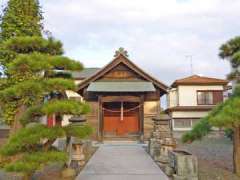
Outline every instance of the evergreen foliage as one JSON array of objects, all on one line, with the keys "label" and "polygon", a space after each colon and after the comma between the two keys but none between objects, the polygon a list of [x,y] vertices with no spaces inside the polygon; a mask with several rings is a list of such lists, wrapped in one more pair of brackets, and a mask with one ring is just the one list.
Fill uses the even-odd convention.
[{"label": "evergreen foliage", "polygon": [[3,16],[0,17],[0,26],[1,30],[0,37],[0,41],[6,40],[17,36],[41,36],[43,28],[43,26],[41,22],[43,18],[40,6],[38,0],[9,0],[7,5],[4,9],[3,12]]},{"label": "evergreen foliage", "polygon": [[220,51],[219,55],[222,59],[226,59],[224,58],[231,60],[234,55],[240,51],[240,36],[239,36],[237,37],[236,37],[232,39],[231,39],[225,43],[220,47]]},{"label": "evergreen foliage", "polygon": [[[39,58],[35,53],[35,58],[37,58],[41,60],[40,58],[44,58],[48,57],[45,55],[54,56],[59,56],[63,54],[62,42],[56,40],[53,38],[45,39],[41,37],[34,36],[32,37],[18,37],[9,39],[5,41],[0,44],[0,63],[4,66],[6,65],[16,58],[17,55],[21,54],[25,54],[29,55],[35,52],[39,52],[38,53]],[[42,56],[39,56],[41,52]],[[71,62],[67,62],[68,65]]]},{"label": "evergreen foliage", "polygon": [[233,68],[231,74],[230,72],[229,76],[228,76],[230,80],[236,80],[239,84],[240,82],[240,71],[239,73],[240,67],[240,36],[231,39],[224,44],[220,47],[220,51],[219,56],[223,59],[228,59],[232,67]]},{"label": "evergreen foliage", "polygon": [[79,126],[71,125],[71,124],[69,125],[65,127],[64,126],[64,130],[65,132],[67,137],[76,137],[82,139],[90,136],[93,132],[93,128],[88,125],[83,126]]},{"label": "evergreen foliage", "polygon": [[53,38],[44,39],[44,38],[36,36],[29,37],[27,36],[20,36],[18,37],[9,39],[3,42],[2,46],[6,49],[12,51],[16,53],[23,54],[28,54],[33,52],[37,52],[52,55],[62,55],[63,53],[62,43],[61,42],[56,40]]},{"label": "evergreen foliage", "polygon": [[90,110],[89,106],[86,104],[73,100],[52,100],[54,101],[50,101],[44,104],[42,108],[42,112],[45,114],[50,115],[55,113],[60,114],[68,114],[79,115],[88,113]]},{"label": "evergreen foliage", "polygon": [[81,63],[63,56],[63,52],[62,43],[52,38],[44,39],[41,34],[42,28],[41,22],[42,18],[38,0],[9,0],[8,5],[4,10],[4,14],[1,18],[0,25],[1,30],[0,35],[0,65],[4,70],[5,78],[0,80],[0,107],[4,118],[4,122],[11,126],[11,135],[6,144],[0,148],[0,167],[8,171],[21,172],[29,174],[50,162],[64,162],[68,159],[64,152],[53,151],[52,145],[57,138],[73,136],[81,138],[85,138],[91,134],[93,130],[89,125],[62,127],[58,125],[54,127],[49,127],[39,123],[41,117],[45,115],[54,115],[61,121],[63,114],[76,115],[81,115],[89,112],[89,107],[87,104],[72,100],[66,100],[65,90],[75,90],[76,86],[70,75],[66,80],[63,72],[74,70],[82,70],[83,66]]},{"label": "evergreen foliage", "polygon": [[21,159],[13,163],[7,164],[4,168],[6,171],[11,172],[15,172],[31,174],[35,171],[41,168],[41,166],[45,165],[47,163],[52,163],[50,162],[59,163],[63,163],[67,161],[67,154],[64,152],[54,151],[51,151],[47,152],[40,152],[28,153],[24,154],[22,158]]},{"label": "evergreen foliage", "polygon": [[35,124],[35,125],[28,127],[20,129],[19,131],[11,136],[6,144],[2,147],[1,148],[1,152],[0,150],[1,155],[7,156],[16,155],[17,153],[24,152],[32,152],[37,151],[42,143],[41,141],[45,139],[52,140],[53,140],[59,137],[63,137],[65,134],[64,129],[58,126],[50,128],[42,124]]},{"label": "evergreen foliage", "polygon": [[182,141],[185,143],[189,143],[190,141],[190,143],[195,140],[199,140],[201,139],[211,131],[211,126],[208,121],[208,118],[203,118],[199,123],[195,124],[195,125],[192,130],[186,133],[182,136]]},{"label": "evergreen foliage", "polygon": [[[15,55],[11,56],[6,56],[7,58],[2,57],[1,61],[5,68],[5,74],[8,75],[6,82],[2,82],[5,86],[0,92],[1,108],[2,106],[4,119],[6,123],[11,125],[15,118],[16,109],[24,105],[28,108],[39,104],[47,94],[52,94],[52,92],[57,92],[63,95],[65,90],[75,90],[75,85],[72,79],[54,78],[54,74],[56,74],[56,69],[69,70],[80,70],[84,67],[82,64],[69,58],[61,56],[62,50],[61,43],[52,39],[44,39],[40,37],[17,37],[2,43],[6,51]],[[12,56],[12,60],[8,58]],[[50,54],[49,52],[55,52]]]},{"label": "evergreen foliage", "polygon": [[[7,171],[12,172],[21,172],[26,174],[30,174],[41,167],[51,162],[59,162],[64,163],[68,160],[66,152],[61,152],[54,150],[50,147],[46,149],[44,146],[43,140],[47,140],[51,142],[57,138],[64,137],[70,137],[72,136],[83,139],[91,135],[94,130],[88,125],[83,125],[79,126],[69,125],[63,128],[58,126],[50,128],[42,124],[35,123],[37,124],[31,124],[27,127],[20,129],[16,134],[12,135],[8,141],[0,150],[1,157],[0,160],[0,166]],[[13,157],[18,160],[11,161]]]},{"label": "evergreen foliage", "polygon": [[42,108],[42,106],[41,105],[37,105],[35,106],[29,107],[23,114],[19,120],[21,124],[25,127],[27,124],[32,123],[38,122],[39,118],[44,115],[41,110]]},{"label": "evergreen foliage", "polygon": [[93,129],[88,125],[77,126],[69,125],[63,128],[59,126],[49,128],[45,125],[36,123],[35,124],[31,124],[27,127],[23,128],[16,133],[11,136],[8,141],[0,150],[0,154],[3,156],[11,156],[16,155],[20,153],[32,153],[40,150],[44,151],[44,145],[43,140],[47,140],[51,141],[62,137],[68,137],[72,136],[80,138],[85,138],[92,134]]}]

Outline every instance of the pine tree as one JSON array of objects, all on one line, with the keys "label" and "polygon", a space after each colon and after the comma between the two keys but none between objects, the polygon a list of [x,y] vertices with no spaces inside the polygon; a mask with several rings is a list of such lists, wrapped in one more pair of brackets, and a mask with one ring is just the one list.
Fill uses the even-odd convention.
[{"label": "pine tree", "polygon": [[200,139],[211,131],[211,126],[229,128],[233,130],[234,135],[233,136],[233,158],[234,172],[240,177],[240,37],[235,38],[230,40],[221,46],[219,56],[223,59],[227,59],[230,63],[232,67],[232,72],[228,76],[228,80],[233,80],[235,89],[233,95],[229,99],[212,110],[207,117],[203,118],[192,130],[184,135],[182,139],[185,142],[193,141],[197,139]]},{"label": "pine tree", "polygon": [[48,127],[40,122],[41,117],[55,115],[61,121],[63,114],[78,115],[86,114],[90,110],[87,104],[73,100],[65,99],[65,90],[75,90],[75,84],[70,75],[63,72],[65,71],[78,70],[83,70],[83,65],[79,62],[63,56],[63,52],[62,43],[51,37],[47,39],[43,38],[41,33],[42,29],[41,19],[43,19],[38,0],[9,0],[8,5],[4,10],[4,14],[1,18],[0,55],[0,64],[3,68],[5,77],[0,79],[0,108],[2,112],[4,122],[11,126],[11,135],[7,142],[0,150],[0,167],[8,171],[21,172],[30,174],[44,165],[50,162],[66,162],[67,158],[66,152],[62,152],[52,149],[52,145],[57,138],[74,136],[80,138],[84,138],[88,136],[92,133],[92,129],[89,125],[77,126],[69,125],[65,127],[58,126],[54,127]]},{"label": "pine tree", "polygon": [[[3,116],[5,123],[11,125],[11,135],[6,145],[1,148],[0,153],[6,161],[1,162],[0,157],[0,164],[2,163],[5,170],[10,171],[20,171],[26,173],[31,173],[43,165],[53,161],[65,161],[67,157],[65,153],[51,150],[51,146],[57,138],[73,136],[83,138],[90,135],[92,131],[91,127],[87,125],[76,127],[69,125],[65,127],[57,126],[51,128],[38,122],[42,116],[48,116],[55,115],[61,119],[64,114],[81,115],[89,112],[89,106],[84,103],[64,98],[65,90],[75,90],[75,84],[70,75],[58,70],[82,70],[83,66],[80,62],[62,56],[63,51],[61,42],[52,39],[44,39],[41,37],[16,37],[3,42],[2,47],[7,52],[14,55],[2,59],[5,69],[6,78],[1,80],[0,93],[0,106],[3,112]],[[38,161],[35,157],[40,156],[43,158]],[[43,100],[47,98],[47,102]],[[8,159],[16,159],[12,161]],[[44,138],[45,142],[42,141]]]},{"label": "pine tree", "polygon": [[40,6],[38,0],[9,0],[7,5],[6,8],[4,8],[2,17],[0,17],[0,28],[1,30],[0,41],[6,40],[13,37],[20,36],[41,36],[43,28],[43,24],[41,22],[43,18]]}]

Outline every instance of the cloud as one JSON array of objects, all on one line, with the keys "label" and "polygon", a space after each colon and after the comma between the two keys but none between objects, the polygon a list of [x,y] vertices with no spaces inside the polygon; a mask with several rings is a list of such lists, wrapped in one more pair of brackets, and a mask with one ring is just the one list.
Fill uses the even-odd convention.
[{"label": "cloud", "polygon": [[121,46],[125,47],[129,51],[130,57],[133,61],[145,70],[149,72],[165,83],[170,84],[177,78],[181,78],[190,74],[190,62],[185,55],[192,55],[194,73],[223,78],[230,71],[228,62],[220,60],[218,56],[218,49],[220,45],[230,38],[239,35],[240,24],[238,23],[240,16],[240,1],[236,0],[140,0],[123,0],[119,1],[107,0],[40,0],[44,13],[45,21],[45,27],[52,32],[55,37],[63,41],[65,49],[66,55],[83,62],[87,67],[92,66],[97,66],[101,67],[109,62],[112,58],[115,50]]}]

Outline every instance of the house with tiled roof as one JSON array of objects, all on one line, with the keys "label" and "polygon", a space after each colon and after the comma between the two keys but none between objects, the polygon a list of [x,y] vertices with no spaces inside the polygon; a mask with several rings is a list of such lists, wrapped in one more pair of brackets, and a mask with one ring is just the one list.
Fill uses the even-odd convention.
[{"label": "house with tiled roof", "polygon": [[166,112],[171,116],[172,120],[172,128],[175,132],[180,131],[186,131],[191,130],[194,125],[203,117],[207,115],[210,110],[219,103],[223,102],[226,97],[225,92],[227,89],[228,80],[207,77],[196,75],[192,75],[192,76],[176,80],[172,84],[169,90],[167,97],[167,108]]}]

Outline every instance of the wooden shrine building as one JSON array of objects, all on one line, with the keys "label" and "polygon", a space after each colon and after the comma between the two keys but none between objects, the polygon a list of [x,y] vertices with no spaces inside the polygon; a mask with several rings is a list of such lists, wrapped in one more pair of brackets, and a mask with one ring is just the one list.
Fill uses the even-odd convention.
[{"label": "wooden shrine building", "polygon": [[83,98],[86,101],[90,104],[92,111],[87,118],[89,122],[95,129],[96,133],[95,137],[99,140],[114,139],[127,139],[144,140],[144,138],[148,137],[152,127],[152,117],[160,113],[160,97],[167,93],[168,87],[164,84],[151,76],[138,67],[128,59],[127,54],[123,51],[117,51],[114,59],[104,67],[89,77],[80,82],[78,88],[78,92]]}]

